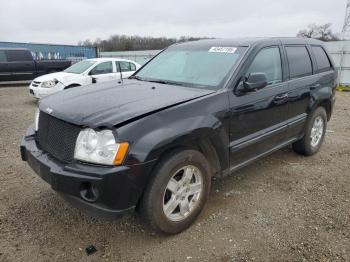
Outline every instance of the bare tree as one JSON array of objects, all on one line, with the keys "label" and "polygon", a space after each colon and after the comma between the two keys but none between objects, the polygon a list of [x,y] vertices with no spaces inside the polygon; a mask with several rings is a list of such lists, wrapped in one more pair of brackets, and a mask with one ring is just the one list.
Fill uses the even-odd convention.
[{"label": "bare tree", "polygon": [[325,23],[327,24],[320,25],[312,24],[308,25],[307,29],[300,30],[297,35],[299,37],[309,38],[313,38],[318,39],[324,41],[336,41],[340,39],[332,32],[331,28],[331,23]]},{"label": "bare tree", "polygon": [[120,35],[111,35],[108,39],[104,40],[98,38],[94,41],[88,40],[78,42],[78,45],[93,46],[98,47],[102,51],[121,51],[144,50],[156,50],[163,49],[168,46],[175,43],[180,42],[192,41],[202,39],[207,39],[207,37],[202,38],[198,37],[189,37],[183,36],[177,39],[175,38],[157,37],[159,38],[149,37],[132,36]]}]

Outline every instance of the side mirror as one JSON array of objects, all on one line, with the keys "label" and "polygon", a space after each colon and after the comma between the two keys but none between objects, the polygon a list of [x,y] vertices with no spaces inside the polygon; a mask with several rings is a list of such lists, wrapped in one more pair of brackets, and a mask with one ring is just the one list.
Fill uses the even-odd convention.
[{"label": "side mirror", "polygon": [[92,81],[92,85],[93,84],[97,83],[97,78],[93,77],[91,77]]},{"label": "side mirror", "polygon": [[267,79],[265,73],[251,73],[248,77],[244,79],[243,84],[243,90],[241,91],[249,92],[264,88],[266,85],[267,87]]}]

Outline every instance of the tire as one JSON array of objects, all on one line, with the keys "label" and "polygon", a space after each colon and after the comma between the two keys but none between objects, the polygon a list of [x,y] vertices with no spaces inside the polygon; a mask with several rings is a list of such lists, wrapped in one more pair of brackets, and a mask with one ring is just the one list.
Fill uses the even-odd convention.
[{"label": "tire", "polygon": [[[319,150],[323,142],[327,126],[327,114],[324,108],[325,107],[318,107],[312,114],[307,123],[305,129],[305,133],[304,137],[300,140],[294,143],[293,144],[292,146],[295,152],[306,156],[310,156],[316,154]],[[314,130],[318,130],[319,138],[317,141],[312,139],[312,134],[313,136],[316,132],[313,131],[313,127],[315,128],[314,123],[316,126],[316,122],[317,120],[319,124],[321,120],[323,126],[322,130],[318,129],[314,129]]]},{"label": "tire", "polygon": [[[188,228],[195,220],[203,208],[205,204],[209,194],[211,182],[211,176],[209,163],[206,159],[200,152],[193,150],[184,150],[180,151],[176,151],[172,154],[164,158],[155,169],[149,184],[146,189],[140,204],[140,213],[142,220],[156,232],[167,234],[176,234]],[[191,197],[191,191],[198,192]]]}]

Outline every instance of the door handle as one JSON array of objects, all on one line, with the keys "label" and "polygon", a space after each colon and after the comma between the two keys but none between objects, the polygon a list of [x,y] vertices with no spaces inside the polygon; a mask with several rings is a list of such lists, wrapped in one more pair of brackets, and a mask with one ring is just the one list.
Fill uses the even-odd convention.
[{"label": "door handle", "polygon": [[318,84],[313,84],[315,85],[311,85],[310,88],[312,90],[313,90],[320,87],[322,85]]},{"label": "door handle", "polygon": [[280,104],[284,102],[288,99],[289,96],[288,93],[283,93],[285,94],[276,95],[273,100],[276,104]]}]

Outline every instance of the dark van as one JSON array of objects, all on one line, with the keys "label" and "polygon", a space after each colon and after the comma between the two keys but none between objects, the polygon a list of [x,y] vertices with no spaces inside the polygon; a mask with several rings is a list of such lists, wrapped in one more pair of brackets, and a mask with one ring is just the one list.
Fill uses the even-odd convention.
[{"label": "dark van", "polygon": [[40,100],[34,124],[30,126],[21,143],[21,154],[35,172],[74,205],[96,216],[113,218],[124,212],[136,209],[147,224],[157,231],[169,234],[181,232],[192,224],[202,209],[208,197],[212,178],[229,174],[246,165],[281,148],[291,144],[297,153],[307,156],[317,153],[322,144],[335,101],[336,73],[333,62],[320,41],[308,39],[288,38],[257,38],[259,39],[204,40],[173,45],[159,54],[140,69],[120,87],[115,83],[99,84],[88,87],[71,89]]}]

